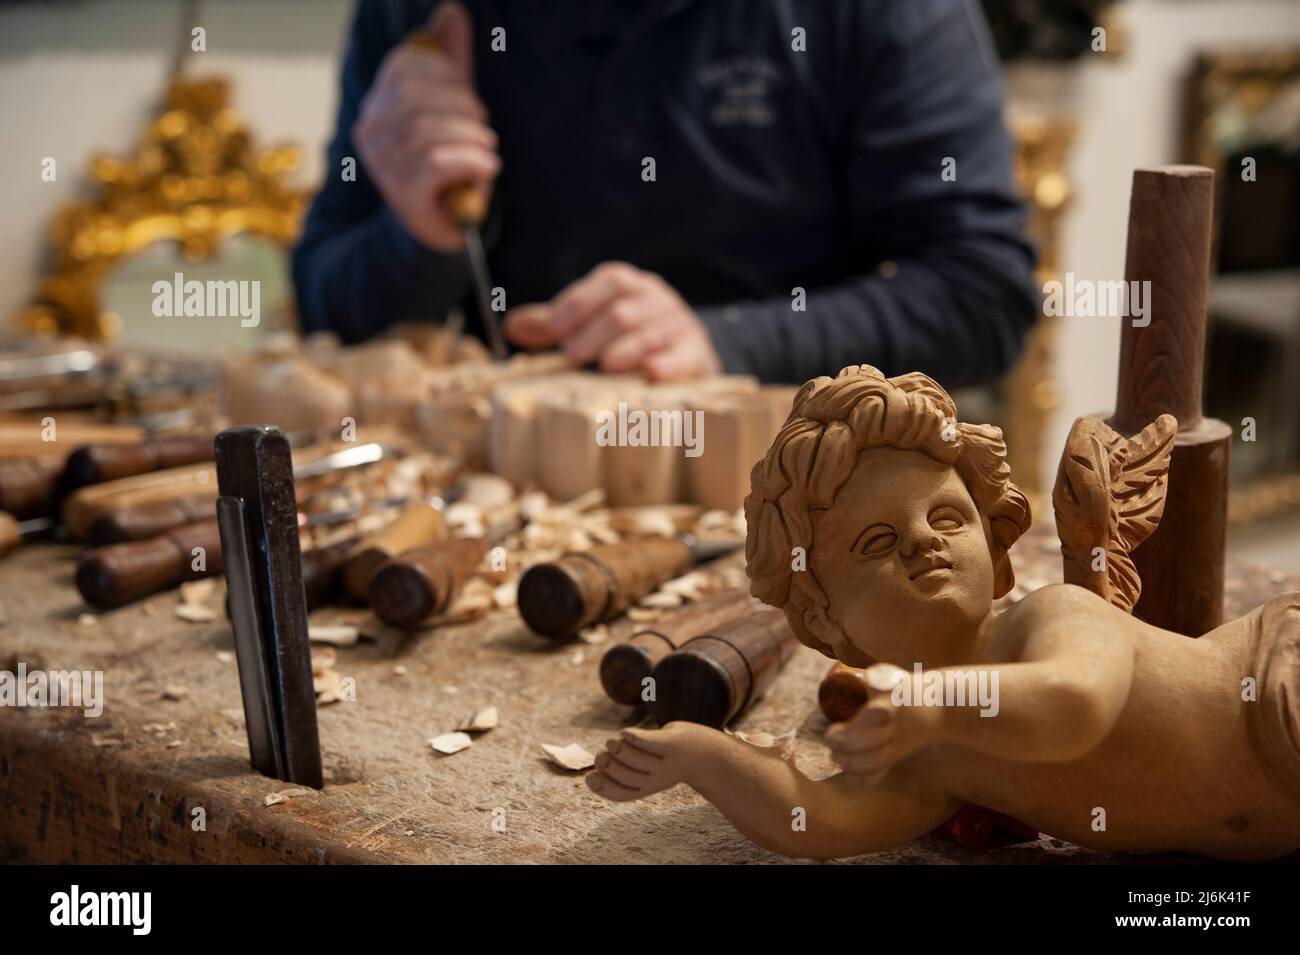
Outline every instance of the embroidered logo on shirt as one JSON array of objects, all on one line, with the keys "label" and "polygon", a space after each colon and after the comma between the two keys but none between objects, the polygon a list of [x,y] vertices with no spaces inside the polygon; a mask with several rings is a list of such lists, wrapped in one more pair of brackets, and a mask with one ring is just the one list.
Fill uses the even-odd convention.
[{"label": "embroidered logo on shirt", "polygon": [[777,118],[772,98],[773,89],[785,78],[781,65],[765,57],[754,55],[740,55],[723,60],[705,64],[696,70],[697,81],[714,97],[709,119],[714,126],[746,126],[764,128],[772,126]]}]

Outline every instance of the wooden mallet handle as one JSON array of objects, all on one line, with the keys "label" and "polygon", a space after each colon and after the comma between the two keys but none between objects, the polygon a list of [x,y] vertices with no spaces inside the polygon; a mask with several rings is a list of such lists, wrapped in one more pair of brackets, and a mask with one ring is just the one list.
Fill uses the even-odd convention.
[{"label": "wooden mallet handle", "polygon": [[[185,581],[221,573],[224,569],[217,521],[214,519],[174,529],[151,539],[111,545],[87,550],[78,561],[75,578],[77,588],[87,603],[99,608],[114,608]],[[205,567],[201,572],[193,569],[193,550],[196,546],[205,549]]]},{"label": "wooden mallet handle", "polygon": [[1153,625],[1197,637],[1222,623],[1226,530],[1228,466],[1232,432],[1225,422],[1204,418],[1201,410],[1214,199],[1213,172],[1193,165],[1138,169],[1133,175],[1126,261],[1126,282],[1151,282],[1145,325],[1135,325],[1132,317],[1125,318],[1122,330],[1116,410],[1108,424],[1128,438],[1165,412],[1178,418],[1178,434],[1170,461],[1164,513],[1155,532],[1132,552],[1143,590],[1133,614]]}]

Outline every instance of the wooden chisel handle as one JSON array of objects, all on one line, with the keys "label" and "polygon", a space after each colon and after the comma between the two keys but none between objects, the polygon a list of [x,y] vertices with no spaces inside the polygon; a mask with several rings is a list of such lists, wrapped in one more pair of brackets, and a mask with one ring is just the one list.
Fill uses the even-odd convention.
[{"label": "wooden chisel handle", "polygon": [[416,629],[447,610],[459,589],[472,575],[487,551],[487,541],[481,538],[446,539],[428,546],[408,551],[380,566],[371,579],[368,591],[368,601],[371,608],[382,621],[393,627],[409,630]]},{"label": "wooden chisel handle", "polygon": [[87,542],[92,547],[150,538],[176,527],[215,518],[215,499],[208,494],[166,501],[160,501],[116,507],[97,515],[91,522],[87,532]]},{"label": "wooden chisel handle", "polygon": [[752,612],[758,603],[741,589],[732,589],[712,595],[669,616],[641,628],[628,639],[609,648],[602,657],[599,670],[600,680],[607,695],[616,702],[628,705],[636,705],[642,702],[643,682],[660,660],[689,640]]},{"label": "wooden chisel handle", "polygon": [[[217,521],[213,519],[176,528],[151,539],[110,545],[85,551],[78,563],[75,580],[79,591],[87,603],[99,608],[113,608],[186,581],[221,573],[224,569]],[[202,570],[194,570],[194,548],[204,548],[204,565]]]},{"label": "wooden chisel handle", "polygon": [[392,523],[360,544],[343,569],[344,584],[349,594],[356,600],[366,601],[371,578],[380,565],[396,555],[431,543],[444,531],[445,523],[441,510],[426,501],[420,500],[406,505]]},{"label": "wooden chisel handle", "polygon": [[68,491],[85,486],[159,470],[213,460],[212,436],[173,436],[153,439],[136,444],[90,444],[77,448],[68,456],[62,480],[64,490]]},{"label": "wooden chisel handle", "polygon": [[612,620],[664,582],[684,572],[695,562],[687,543],[675,538],[653,538],[642,540],[594,547],[590,550],[565,555],[554,561],[534,565],[521,578],[518,590],[518,608],[527,625],[537,633],[553,639],[567,639],[583,627],[596,622]]},{"label": "wooden chisel handle", "polygon": [[57,484],[62,465],[62,455],[48,455],[40,457],[0,460],[0,508],[20,520],[47,516],[54,513],[57,497]]}]

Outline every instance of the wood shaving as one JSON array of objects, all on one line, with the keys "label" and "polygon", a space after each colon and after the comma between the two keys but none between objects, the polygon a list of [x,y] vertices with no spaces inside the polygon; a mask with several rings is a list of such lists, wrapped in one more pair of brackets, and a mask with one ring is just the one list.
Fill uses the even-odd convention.
[{"label": "wood shaving", "polygon": [[658,609],[671,609],[679,607],[684,603],[683,596],[679,594],[661,590],[648,595],[640,601],[640,606]]},{"label": "wood shaving", "polygon": [[216,652],[216,657],[218,661],[224,664],[228,664],[234,661],[234,654],[230,651],[221,650]]},{"label": "wood shaving", "polygon": [[481,578],[473,577],[464,585],[446,614],[441,618],[440,623],[460,623],[479,619],[494,607],[493,588]]},{"label": "wood shaving", "polygon": [[405,676],[408,672],[408,668],[403,664],[399,664],[394,666],[392,671],[394,675],[401,676]]},{"label": "wood shaving", "polygon": [[585,651],[581,649],[577,649],[572,652],[570,656],[570,663],[575,666],[580,666],[586,659]]},{"label": "wood shaving", "polygon": [[644,607],[632,607],[627,610],[627,615],[630,620],[634,622],[648,622],[658,620],[663,616],[663,612],[657,609]]},{"label": "wood shaving", "polygon": [[466,721],[456,728],[458,732],[485,732],[494,728],[498,725],[499,719],[498,709],[494,706],[489,706],[478,710]]},{"label": "wood shaving", "polygon": [[329,668],[334,666],[337,662],[337,654],[336,650],[329,646],[313,647],[310,654],[313,668]]},{"label": "wood shaving", "polygon": [[695,571],[667,581],[661,586],[660,591],[677,595],[689,601],[697,600],[706,590],[710,589],[711,581],[706,573]]},{"label": "wood shaving", "polygon": [[357,626],[346,624],[309,624],[308,632],[309,640],[313,642],[345,647],[353,646],[359,641],[360,631]]},{"label": "wood shaving", "polygon": [[95,626],[98,622],[98,618],[95,614],[89,613],[84,613],[79,615],[77,623],[81,627],[88,627]]},{"label": "wood shaving", "polygon": [[549,744],[541,744],[541,747],[553,763],[565,769],[573,771],[579,771],[589,768],[594,765],[594,756],[578,744],[571,743],[565,746],[560,746]]},{"label": "wood shaving", "polygon": [[189,692],[187,688],[180,686],[170,686],[165,688],[162,693],[162,699],[172,701],[182,701],[188,698]]},{"label": "wood shaving", "polygon": [[336,670],[330,667],[313,666],[313,679],[317,705],[322,706],[337,702],[342,699],[343,683],[342,675]]},{"label": "wood shaving", "polygon": [[749,744],[761,749],[773,750],[773,754],[788,762],[793,761],[796,729],[791,729],[779,735],[761,731],[752,733],[726,731],[731,735]]},{"label": "wood shaving", "polygon": [[204,604],[194,603],[180,603],[173,609],[176,616],[188,622],[195,623],[207,623],[215,621],[218,617],[216,610]]},{"label": "wood shaving", "polygon": [[178,739],[169,741],[165,744],[165,748],[177,748],[183,745],[183,741]]},{"label": "wood shaving", "polygon": [[144,724],[141,728],[143,732],[159,736],[165,735],[170,732],[175,731],[177,727],[175,721],[170,721],[166,723],[154,722]]},{"label": "wood shaving", "polygon": [[309,789],[301,787],[295,787],[268,794],[263,801],[264,806],[272,806],[286,802],[293,798],[304,795],[310,795],[313,791]]},{"label": "wood shaving", "polygon": [[465,732],[458,731],[443,734],[428,741],[435,751],[445,755],[452,755],[470,747],[473,743],[473,739]]},{"label": "wood shaving", "polygon": [[179,596],[182,603],[187,604],[201,604],[206,602],[216,589],[216,580],[212,577],[180,583]]},{"label": "wood shaving", "polygon": [[608,641],[609,637],[609,631],[606,625],[602,624],[595,624],[579,631],[578,635],[580,640],[585,643],[594,645],[603,643]]},{"label": "wood shaving", "polygon": [[498,609],[509,609],[516,606],[517,598],[517,579],[506,581],[492,590],[492,601]]}]

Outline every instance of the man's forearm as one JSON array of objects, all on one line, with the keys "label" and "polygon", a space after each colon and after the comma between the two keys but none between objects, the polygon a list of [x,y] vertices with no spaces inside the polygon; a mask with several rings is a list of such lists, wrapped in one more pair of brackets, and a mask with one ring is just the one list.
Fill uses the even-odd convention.
[{"label": "man's forearm", "polygon": [[899,260],[872,274],[828,288],[806,290],[806,310],[796,310],[795,294],[762,301],[699,310],[727,371],[757,375],[761,380],[798,383],[820,375],[833,375],[847,364],[870,363],[891,375],[920,370],[951,387],[984,382],[1006,371],[1017,357],[1024,336],[1036,316],[1036,291],[1030,276],[1030,262],[1020,247],[1010,245],[991,251],[986,247],[947,250],[931,257]]},{"label": "man's forearm", "polygon": [[443,320],[451,307],[461,302],[469,283],[462,257],[430,250],[409,236],[387,208],[381,208],[374,215],[359,222],[332,227],[328,221],[309,223],[309,232],[294,254],[294,275],[302,324],[305,331],[333,330],[347,343],[365,340],[399,320]]}]

